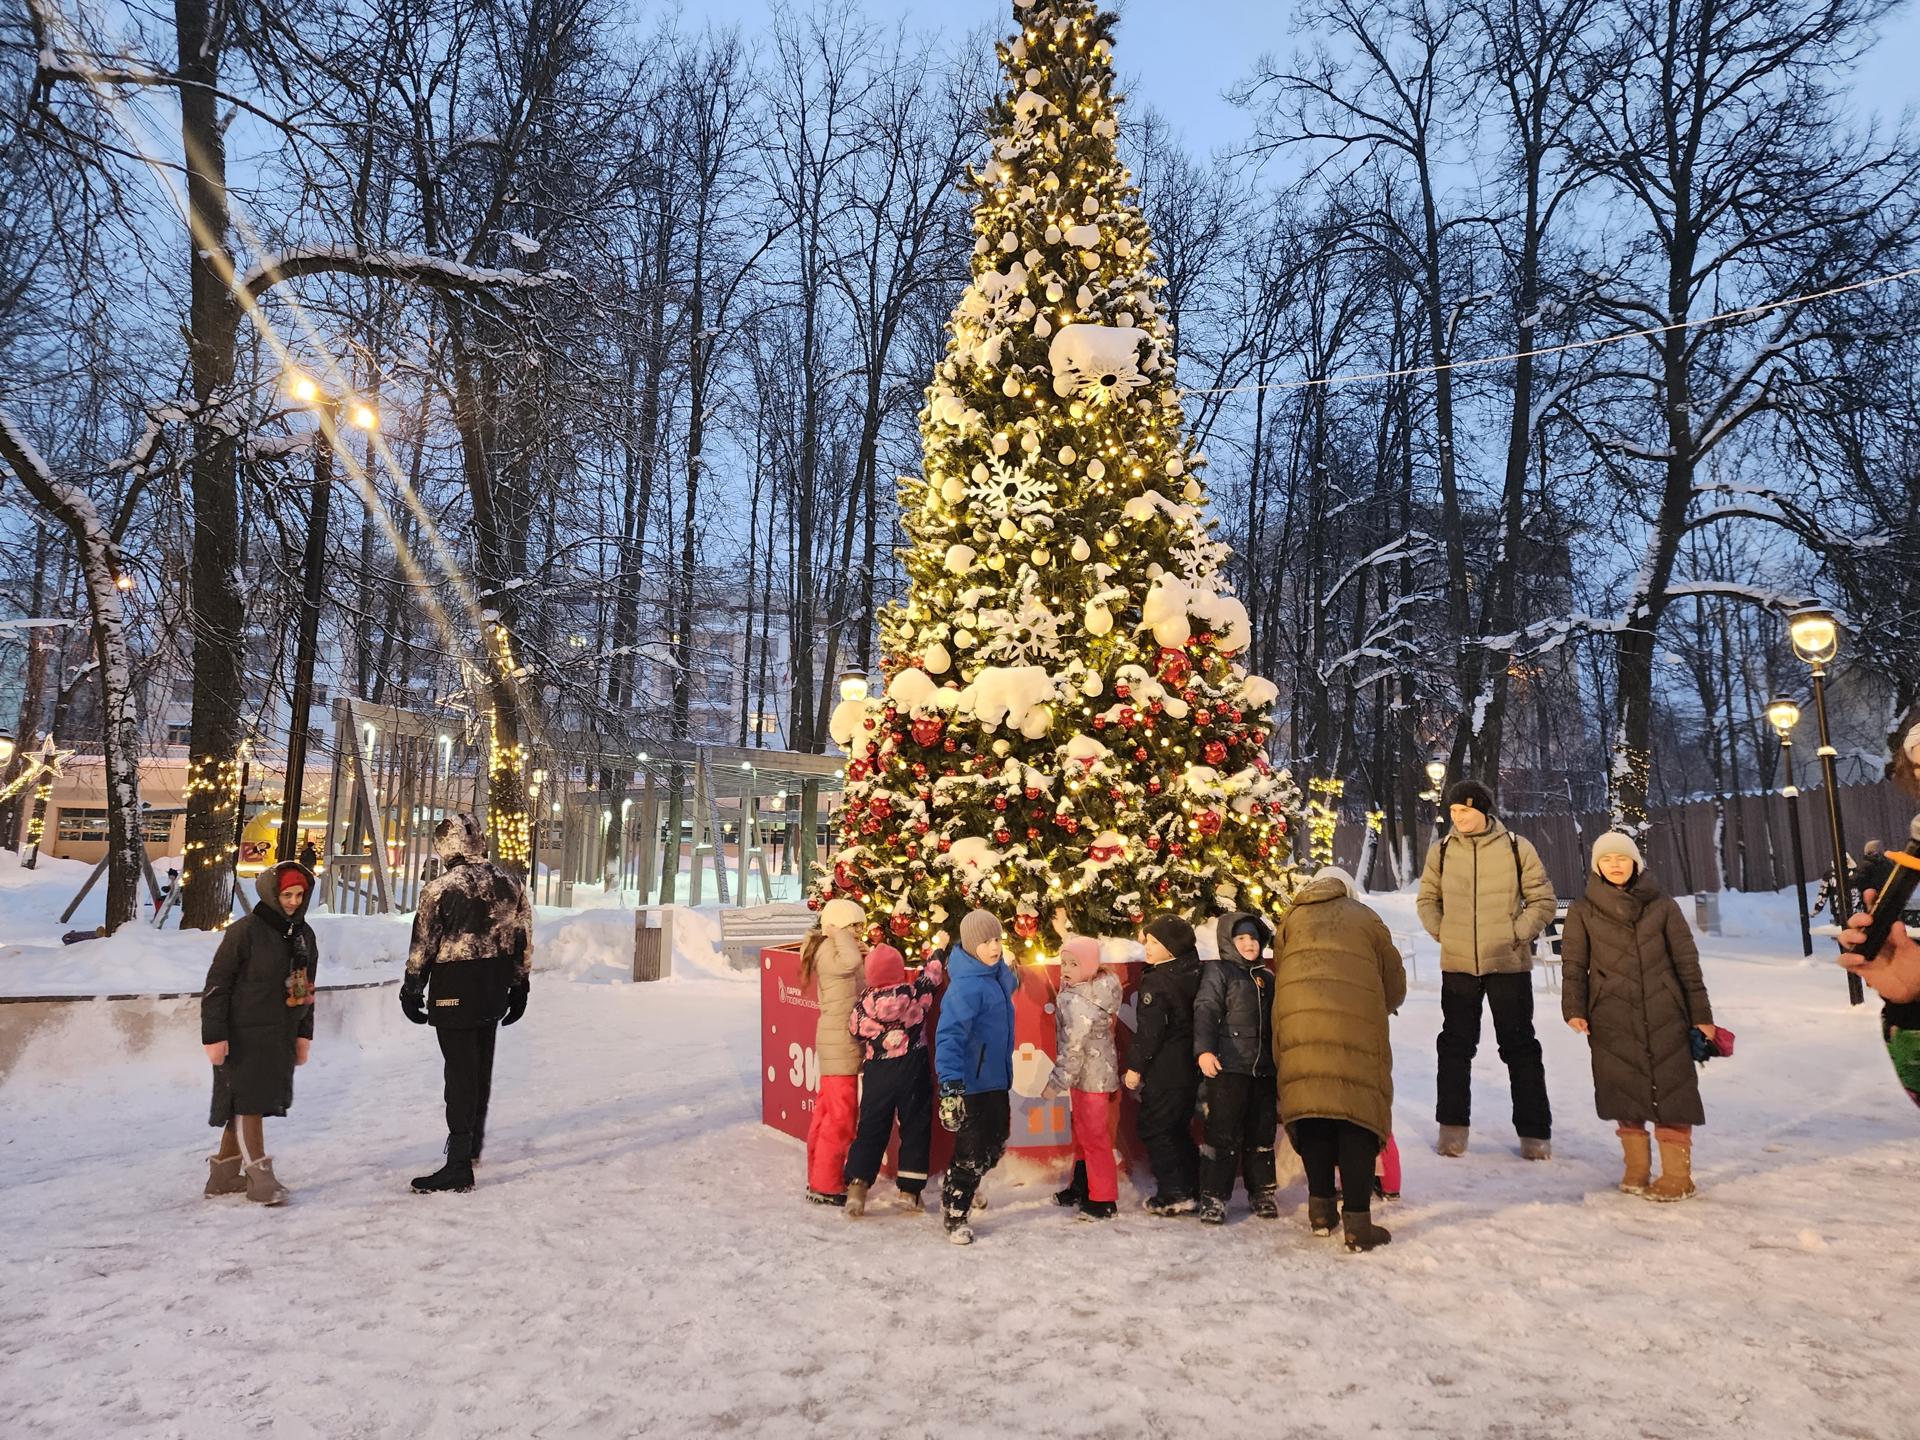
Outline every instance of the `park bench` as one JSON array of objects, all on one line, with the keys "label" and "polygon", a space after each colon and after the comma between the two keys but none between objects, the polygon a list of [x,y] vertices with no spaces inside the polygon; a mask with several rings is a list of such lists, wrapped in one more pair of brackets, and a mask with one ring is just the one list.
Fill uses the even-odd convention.
[{"label": "park bench", "polygon": [[816,924],[815,913],[805,903],[774,903],[720,910],[721,948],[733,969],[757,969],[760,963],[760,951],[769,947],[798,944]]}]

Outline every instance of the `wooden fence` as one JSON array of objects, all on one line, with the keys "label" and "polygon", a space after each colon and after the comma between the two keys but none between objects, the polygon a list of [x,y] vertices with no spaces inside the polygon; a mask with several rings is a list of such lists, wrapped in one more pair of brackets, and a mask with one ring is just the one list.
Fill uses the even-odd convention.
[{"label": "wooden fence", "polygon": [[[1771,891],[1792,885],[1794,876],[1788,801],[1777,793],[1736,796],[1725,802],[1721,849],[1727,888],[1739,891]],[[1710,800],[1653,809],[1647,849],[1649,867],[1674,894],[1721,889],[1721,867],[1714,864],[1714,837],[1720,804]],[[1610,827],[1607,813],[1521,815],[1502,818],[1535,844],[1560,896],[1575,897],[1583,891],[1592,842]],[[1917,803],[1887,781],[1839,788],[1847,846],[1857,860],[1869,839],[1879,839],[1891,846],[1904,843]],[[1807,882],[1815,883],[1832,865],[1825,790],[1811,787],[1800,794],[1798,808]],[[1335,832],[1335,854],[1342,864],[1355,865],[1363,852],[1365,835],[1362,823],[1347,820]],[[1395,879],[1383,847],[1365,880],[1372,889],[1391,888]]]}]

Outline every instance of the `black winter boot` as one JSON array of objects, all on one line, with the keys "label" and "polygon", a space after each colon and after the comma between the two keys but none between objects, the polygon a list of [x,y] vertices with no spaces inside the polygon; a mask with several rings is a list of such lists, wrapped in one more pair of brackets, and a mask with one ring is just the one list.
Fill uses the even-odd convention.
[{"label": "black winter boot", "polygon": [[1226,1201],[1218,1195],[1206,1194],[1198,1199],[1197,1216],[1204,1223],[1210,1225],[1225,1225],[1227,1218]]},{"label": "black winter boot", "polygon": [[1279,1219],[1279,1210],[1274,1190],[1261,1190],[1250,1196],[1250,1210],[1255,1217],[1263,1219]]},{"label": "black winter boot", "polygon": [[1391,1236],[1389,1231],[1372,1223],[1370,1212],[1345,1212],[1342,1217],[1346,1250],[1353,1252],[1366,1252],[1390,1244]]},{"label": "black winter boot", "polygon": [[1113,1201],[1097,1201],[1089,1199],[1084,1199],[1079,1202],[1079,1218],[1085,1220],[1105,1220],[1114,1218],[1117,1211],[1117,1204]]},{"label": "black winter boot", "polygon": [[1308,1197],[1308,1219],[1313,1235],[1322,1237],[1331,1235],[1338,1224],[1339,1218],[1338,1202],[1334,1197]]},{"label": "black winter boot", "polygon": [[471,1191],[474,1184],[472,1165],[472,1136],[468,1134],[454,1134],[449,1136],[446,1149],[446,1163],[437,1171],[430,1175],[414,1178],[411,1184],[414,1191],[422,1193]]},{"label": "black winter boot", "polygon": [[1070,1207],[1078,1205],[1087,1197],[1087,1174],[1085,1161],[1076,1161],[1069,1186],[1055,1193],[1053,1198],[1056,1205],[1063,1207]]}]

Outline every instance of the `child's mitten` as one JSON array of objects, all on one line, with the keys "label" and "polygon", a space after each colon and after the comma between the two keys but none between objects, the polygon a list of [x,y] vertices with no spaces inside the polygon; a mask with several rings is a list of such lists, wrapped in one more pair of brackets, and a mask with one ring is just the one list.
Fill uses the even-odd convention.
[{"label": "child's mitten", "polygon": [[942,1085],[939,1106],[939,1119],[943,1128],[951,1133],[959,1132],[966,1120],[966,1107],[963,1089],[960,1082],[950,1081]]}]

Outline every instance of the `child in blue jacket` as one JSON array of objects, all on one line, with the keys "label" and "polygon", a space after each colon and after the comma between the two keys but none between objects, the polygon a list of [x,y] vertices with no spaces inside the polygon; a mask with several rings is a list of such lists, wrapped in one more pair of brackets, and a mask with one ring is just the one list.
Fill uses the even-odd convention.
[{"label": "child in blue jacket", "polygon": [[954,1151],[943,1180],[943,1218],[948,1239],[959,1246],[973,1243],[974,1235],[968,1220],[981,1179],[1001,1160],[1009,1137],[1014,1019],[1012,996],[1018,981],[1002,958],[1003,927],[991,913],[974,909],[959,922],[959,942],[948,960],[948,982],[936,1033],[935,1059],[940,1085],[940,1119],[943,1127],[956,1135]]}]

